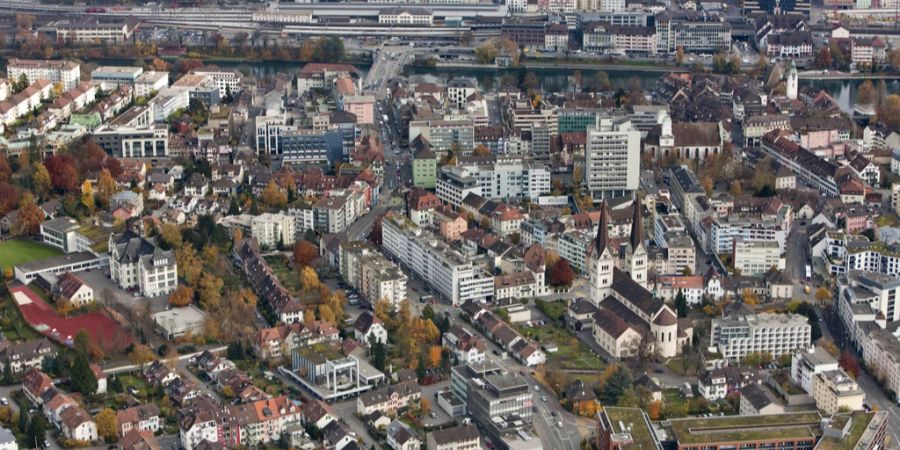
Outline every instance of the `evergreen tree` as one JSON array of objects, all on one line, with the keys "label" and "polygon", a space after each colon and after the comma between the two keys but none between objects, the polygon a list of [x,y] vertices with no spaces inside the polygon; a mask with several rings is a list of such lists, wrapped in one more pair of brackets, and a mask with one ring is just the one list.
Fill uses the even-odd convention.
[{"label": "evergreen tree", "polygon": [[633,382],[631,375],[627,369],[623,367],[619,367],[607,380],[603,389],[602,394],[603,400],[605,404],[618,404],[619,398],[624,394],[626,390],[630,388]]},{"label": "evergreen tree", "polygon": [[385,344],[375,340],[374,338],[370,338],[370,349],[372,364],[375,368],[381,371],[385,371],[386,359],[387,353]]},{"label": "evergreen tree", "polygon": [[30,443],[34,443],[41,446],[46,438],[46,425],[43,418],[41,416],[37,416],[32,420],[31,420],[27,430],[27,441]]},{"label": "evergreen tree", "polygon": [[687,317],[689,310],[686,297],[681,289],[679,290],[675,298],[675,304],[677,315],[680,319],[681,318]]},{"label": "evergreen tree", "polygon": [[74,389],[84,395],[92,395],[96,393],[97,387],[97,379],[90,367],[87,356],[84,352],[78,352],[70,372],[70,379]]},{"label": "evergreen tree", "polygon": [[27,431],[29,426],[29,414],[25,411],[19,411],[18,429],[23,433]]},{"label": "evergreen tree", "polygon": [[228,215],[236,215],[240,214],[240,208],[238,203],[236,197],[232,196],[230,202],[228,213]]},{"label": "evergreen tree", "polygon": [[14,383],[14,376],[11,370],[11,365],[9,364],[4,364],[3,372],[3,376],[4,384],[5,384],[9,385]]}]

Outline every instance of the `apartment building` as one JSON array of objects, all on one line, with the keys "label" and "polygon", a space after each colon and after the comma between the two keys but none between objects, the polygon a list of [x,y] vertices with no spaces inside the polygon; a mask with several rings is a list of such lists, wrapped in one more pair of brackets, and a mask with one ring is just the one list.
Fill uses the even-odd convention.
[{"label": "apartment building", "polygon": [[238,93],[242,90],[240,85],[242,80],[242,73],[236,70],[212,70],[204,69],[192,71],[195,74],[210,77],[218,88],[220,97],[224,98],[229,94],[234,95]]},{"label": "apartment building", "polygon": [[41,79],[34,82],[20,92],[11,96],[5,101],[0,104],[0,125],[10,126],[19,118],[28,114],[33,111],[40,105],[42,101],[49,98],[53,86],[51,82],[47,80]]},{"label": "apartment building", "polygon": [[339,264],[339,272],[346,283],[356,289],[372,304],[380,300],[386,300],[394,307],[398,307],[406,297],[407,285],[408,278],[399,267],[388,260],[384,256],[368,243],[360,241],[340,243]]},{"label": "apartment building", "polygon": [[784,269],[785,263],[781,256],[781,251],[778,242],[768,241],[746,241],[740,238],[735,238],[733,244],[732,259],[735,270],[739,270],[741,275],[750,276],[763,274],[774,268],[781,270]]},{"label": "apartment building", "polygon": [[822,411],[827,415],[831,415],[841,411],[855,411],[862,410],[865,399],[865,394],[855,381],[842,369],[819,372],[813,376],[813,388],[812,395],[818,409]]},{"label": "apartment building", "polygon": [[[535,202],[539,196],[551,193],[550,171],[547,167],[527,162],[521,157],[507,156],[503,157],[493,156],[489,158],[474,158],[459,157],[457,167],[462,177],[473,177],[480,190],[479,195],[488,199],[528,198]],[[463,195],[461,190],[458,195]]]},{"label": "apartment building", "polygon": [[769,156],[780,165],[787,168],[796,175],[798,180],[816,188],[824,195],[834,198],[840,195],[835,178],[838,167],[832,163],[821,158],[814,153],[803,148],[792,140],[780,130],[773,130],[762,137],[762,144],[761,148],[765,154]]},{"label": "apartment building", "polygon": [[154,71],[147,71],[140,74],[134,82],[134,95],[137,97],[144,97],[148,96],[153,92],[158,92],[169,86],[169,77],[168,72]]},{"label": "apartment building", "polygon": [[475,177],[471,176],[467,170],[457,166],[442,166],[438,172],[436,182],[436,193],[439,199],[457,208],[461,206],[466,197],[472,194],[482,196],[482,189]]},{"label": "apartment building", "polygon": [[475,147],[474,140],[474,122],[470,119],[462,119],[458,120],[413,120],[409,122],[408,133],[409,141],[413,142],[417,137],[421,136],[431,144],[433,152],[444,154],[454,148],[463,149],[471,149]]},{"label": "apartment building", "polygon": [[9,80],[19,80],[24,75],[27,79],[29,84],[33,84],[40,80],[48,81],[52,84],[61,83],[64,90],[69,90],[74,88],[81,82],[80,68],[80,64],[66,60],[32,60],[11,58],[7,64],[7,72]]},{"label": "apartment building", "polygon": [[470,424],[434,431],[428,434],[426,438],[426,446],[427,450],[476,450],[480,449],[480,433],[475,425]]},{"label": "apartment building", "polygon": [[615,119],[607,117],[601,117],[595,127],[587,130],[587,143],[585,155],[585,182],[588,189],[595,198],[601,198],[630,195],[635,192],[638,186],[640,166],[640,132],[632,127],[628,119]]},{"label": "apartment building", "polygon": [[791,381],[799,386],[809,393],[813,391],[813,379],[817,374],[828,371],[834,371],[839,369],[838,362],[834,357],[821,347],[817,346],[806,349],[802,349],[795,352],[792,358],[791,371]]},{"label": "apartment building", "polygon": [[275,248],[281,246],[286,247],[292,245],[295,241],[296,236],[295,227],[295,218],[289,215],[280,213],[265,213],[252,217],[250,223],[250,228],[251,236],[257,240],[260,246],[268,248]]},{"label": "apartment building", "polygon": [[468,300],[481,301],[493,298],[493,277],[482,267],[452,248],[436,235],[417,226],[404,216],[395,214],[384,217],[382,225],[383,243],[384,250],[426,282],[435,292],[448,300],[454,305],[458,305]]},{"label": "apartment building", "polygon": [[110,254],[110,279],[123,289],[134,289],[147,298],[168,294],[174,291],[177,286],[177,263],[174,254],[171,250],[162,250],[156,245],[155,241],[142,237],[134,231],[129,230],[121,234],[110,234],[108,246]]},{"label": "apartment building", "polygon": [[810,332],[810,326],[806,317],[798,314],[789,314],[761,313],[760,314],[734,315],[712,320],[711,331],[711,345],[718,348],[719,353],[728,360],[735,361],[740,361],[749,353],[768,353],[776,357],[786,353],[790,353],[801,348],[808,348],[811,341]]},{"label": "apartment building", "polygon": [[360,215],[364,213],[365,205],[365,198],[357,192],[349,191],[343,191],[339,192],[334,192],[319,199],[313,206],[313,211],[315,222],[315,229],[323,233],[338,233],[347,229]]}]

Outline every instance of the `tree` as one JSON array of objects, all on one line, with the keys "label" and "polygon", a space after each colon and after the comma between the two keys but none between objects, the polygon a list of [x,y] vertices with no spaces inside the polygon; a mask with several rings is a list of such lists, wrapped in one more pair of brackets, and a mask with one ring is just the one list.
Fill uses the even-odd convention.
[{"label": "tree", "polygon": [[293,252],[294,262],[298,269],[306,266],[310,266],[318,257],[318,249],[311,243],[305,240],[299,240],[294,245]]},{"label": "tree", "polygon": [[827,288],[823,286],[818,288],[815,293],[815,298],[820,304],[824,304],[832,299],[832,295],[831,291]]},{"label": "tree", "polygon": [[118,439],[118,431],[119,425],[116,412],[109,408],[103,408],[94,418],[97,428],[98,435],[104,439],[107,443],[116,442]]},{"label": "tree", "polygon": [[49,174],[52,186],[56,189],[63,192],[68,192],[72,190],[77,186],[78,180],[78,176],[75,162],[72,157],[62,154],[57,154],[46,159],[44,163]]},{"label": "tree", "polygon": [[430,411],[430,402],[424,397],[420,398],[420,403],[419,408],[422,415],[427,415]]},{"label": "tree", "polygon": [[855,379],[859,377],[860,369],[859,363],[856,357],[848,350],[844,350],[841,354],[839,361],[839,366]]},{"label": "tree", "polygon": [[497,49],[496,45],[494,41],[488,41],[483,44],[475,49],[475,57],[478,63],[483,64],[492,64],[495,60],[497,56]]},{"label": "tree", "polygon": [[683,46],[677,46],[676,51],[675,61],[677,65],[682,65],[684,62],[685,54]]},{"label": "tree", "polygon": [[474,38],[474,34],[469,30],[466,31],[460,34],[459,38],[459,42],[461,46],[470,46]]},{"label": "tree", "polygon": [[109,200],[117,192],[117,185],[108,168],[102,168],[98,177],[97,192],[97,198],[101,207],[106,208],[109,206]]},{"label": "tree", "polygon": [[860,86],[857,91],[856,103],[864,105],[870,105],[874,103],[877,97],[877,93],[871,80],[865,80]]},{"label": "tree", "polygon": [[11,168],[5,155],[0,154],[0,182],[5,182],[9,181],[13,173]]},{"label": "tree", "polygon": [[29,423],[27,431],[27,442],[32,442],[40,444],[46,440],[46,427],[47,425],[43,416],[37,415]]},{"label": "tree", "polygon": [[376,317],[389,327],[392,322],[393,307],[390,302],[383,298],[377,300],[374,305],[374,313]]},{"label": "tree", "polygon": [[386,361],[387,357],[387,352],[386,345],[381,342],[370,338],[370,353],[373,366],[377,369],[381,371],[385,370]]},{"label": "tree", "polygon": [[887,96],[878,110],[877,117],[879,121],[891,129],[896,130],[900,129],[900,95],[892,94]]},{"label": "tree", "polygon": [[689,312],[689,308],[686,297],[683,290],[679,290],[675,298],[675,305],[678,318],[682,318],[687,317]]},{"label": "tree", "polygon": [[208,311],[219,306],[222,296],[222,289],[224,285],[224,281],[220,278],[205,271],[201,276],[199,282],[199,300],[202,307]]},{"label": "tree", "polygon": [[319,305],[317,313],[319,320],[332,324],[332,325],[337,323],[337,317],[333,310],[329,306],[325,305]]},{"label": "tree", "polygon": [[430,368],[435,368],[439,367],[441,362],[442,356],[442,347],[438,345],[434,345],[429,348],[428,353],[428,362]]},{"label": "tree", "polygon": [[742,301],[746,304],[752,307],[758,305],[760,300],[757,294],[750,289],[749,288],[745,288],[742,293]]},{"label": "tree", "polygon": [[85,351],[79,351],[76,355],[74,362],[70,371],[70,380],[74,390],[84,395],[94,395],[97,390],[97,379],[90,367],[87,355]]},{"label": "tree", "polygon": [[286,206],[287,202],[287,196],[277,185],[274,180],[271,180],[261,194],[260,199],[266,206],[274,208],[282,208]]},{"label": "tree", "polygon": [[320,286],[320,281],[317,274],[314,269],[306,265],[300,272],[300,283],[303,289],[309,292],[316,290]]},{"label": "tree", "polygon": [[618,404],[620,398],[626,390],[630,388],[633,382],[630,372],[625,368],[621,366],[617,366],[617,368],[608,378],[602,388],[601,395],[604,403],[609,404]]},{"label": "tree", "polygon": [[177,307],[183,307],[187,306],[191,304],[194,292],[191,288],[185,285],[179,285],[173,293],[169,295],[168,302],[170,306]]},{"label": "tree", "polygon": [[20,237],[37,234],[39,230],[40,226],[44,219],[44,212],[35,204],[33,196],[28,192],[24,192],[19,201],[19,213],[10,231],[12,235]]},{"label": "tree", "polygon": [[742,193],[742,187],[740,181],[736,180],[735,180],[730,183],[729,188],[729,193],[730,193],[732,197],[737,197],[741,195]]},{"label": "tree", "polygon": [[490,156],[491,152],[490,149],[483,144],[479,144],[473,151],[473,155],[478,156]]},{"label": "tree", "polygon": [[34,171],[32,175],[32,182],[35,193],[41,199],[46,198],[52,187],[52,182],[48,171],[45,165],[40,162],[34,163]]},{"label": "tree", "polygon": [[128,355],[129,362],[134,365],[138,365],[142,368],[147,363],[155,360],[155,356],[152,350],[148,346],[141,344],[134,344]]},{"label": "tree", "polygon": [[22,31],[31,31],[32,27],[35,17],[30,14],[16,14],[15,19],[16,24],[18,29]]},{"label": "tree", "polygon": [[81,188],[82,192],[81,197],[81,202],[84,207],[91,213],[94,211],[95,207],[94,189],[90,180],[85,179],[83,183]]},{"label": "tree", "polygon": [[19,192],[14,186],[6,182],[0,182],[0,215],[5,215],[14,209],[19,199]]},{"label": "tree", "polygon": [[831,67],[833,63],[833,59],[829,47],[824,47],[820,49],[816,56],[815,63],[818,68],[823,69]]},{"label": "tree", "polygon": [[575,275],[574,271],[566,259],[559,258],[548,270],[547,279],[548,283],[553,286],[569,286],[574,281]]}]

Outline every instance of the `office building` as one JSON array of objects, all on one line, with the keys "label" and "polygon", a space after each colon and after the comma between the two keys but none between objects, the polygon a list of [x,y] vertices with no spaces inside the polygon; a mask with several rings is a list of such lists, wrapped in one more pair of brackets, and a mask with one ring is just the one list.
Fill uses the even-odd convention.
[{"label": "office building", "polygon": [[750,276],[765,274],[774,268],[779,270],[784,269],[785,264],[781,256],[781,252],[778,242],[770,241],[746,241],[740,238],[736,238],[733,242],[732,260],[735,270],[738,270],[741,275]]},{"label": "office building", "polygon": [[143,68],[131,66],[101,66],[91,72],[91,82],[98,86],[102,91],[112,91],[118,89],[119,86],[124,85],[132,86],[143,72]]},{"label": "office building", "polygon": [[821,372],[838,370],[839,366],[837,360],[823,348],[817,346],[806,349],[802,349],[795,352],[792,358],[791,371],[791,381],[802,388],[808,393],[813,392],[813,377]]},{"label": "office building", "polygon": [[472,157],[458,157],[457,169],[466,177],[474,178],[480,189],[479,195],[487,199],[516,199],[527,198],[536,202],[538,197],[551,192],[550,172],[547,167],[533,163],[526,162],[521,157],[503,157],[493,156],[488,158]]},{"label": "office building", "polygon": [[440,168],[436,182],[436,194],[440,200],[458,208],[462,205],[464,199],[471,194],[481,196],[482,190],[477,180],[461,167],[448,165]]},{"label": "office building", "polygon": [[504,374],[493,362],[471,363],[451,368],[451,392],[465,403],[467,412],[475,423],[479,425],[489,438],[498,442],[503,441],[504,436],[526,430],[531,426],[534,402],[529,384],[518,374]]},{"label": "office building", "polygon": [[148,71],[140,74],[134,82],[134,93],[135,97],[146,97],[153,93],[159,92],[169,86],[169,77],[168,72],[154,71]]}]

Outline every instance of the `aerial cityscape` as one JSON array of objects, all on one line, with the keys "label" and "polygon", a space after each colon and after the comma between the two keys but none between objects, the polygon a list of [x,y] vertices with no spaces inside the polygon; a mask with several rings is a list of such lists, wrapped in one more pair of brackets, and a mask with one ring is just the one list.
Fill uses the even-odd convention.
[{"label": "aerial cityscape", "polygon": [[0,449],[212,450],[219,449],[568,450],[900,450],[900,0],[265,0],[0,0]]}]

